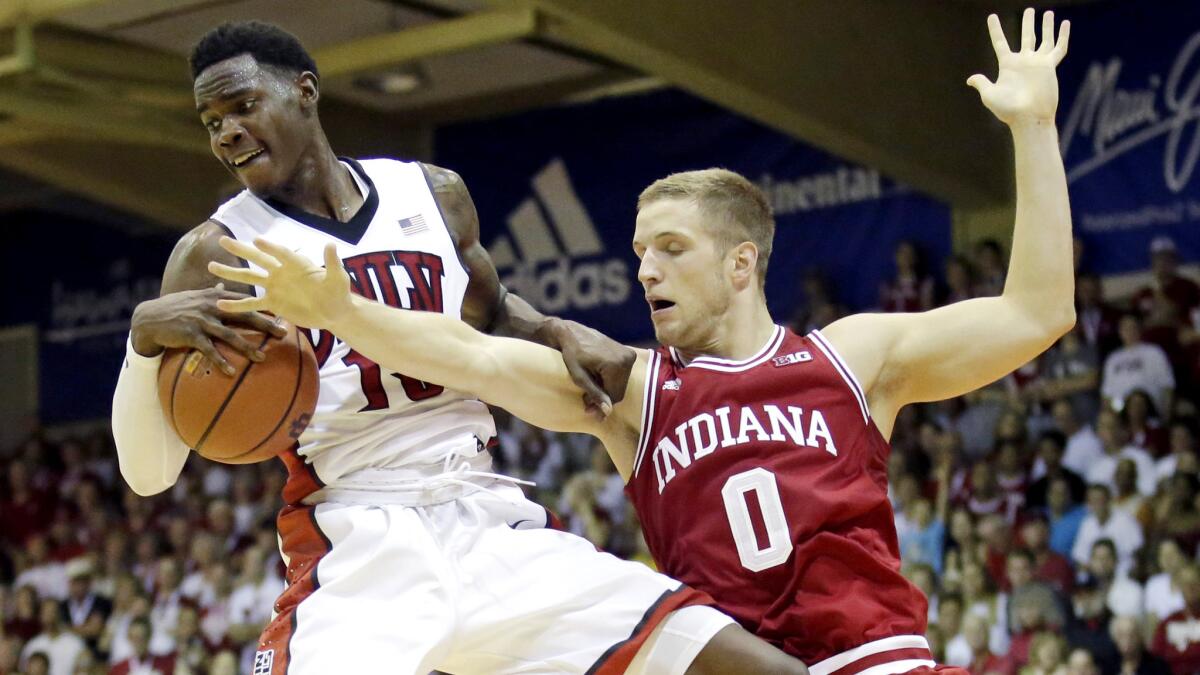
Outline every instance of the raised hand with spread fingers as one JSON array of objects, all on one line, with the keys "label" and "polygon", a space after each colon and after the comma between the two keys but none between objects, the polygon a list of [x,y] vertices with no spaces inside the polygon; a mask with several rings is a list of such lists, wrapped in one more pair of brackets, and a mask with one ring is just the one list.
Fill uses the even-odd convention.
[{"label": "raised hand with spread fingers", "polygon": [[325,267],[318,267],[304,256],[263,238],[256,239],[252,245],[229,237],[222,237],[218,243],[223,249],[255,265],[258,269],[231,266],[216,262],[209,263],[209,271],[217,277],[262,288],[262,295],[248,298],[220,300],[217,306],[223,310],[233,312],[267,311],[287,319],[296,325],[312,328],[326,328],[349,309],[352,301],[350,279],[338,256],[335,243],[327,244],[324,250]]},{"label": "raised hand with spread fingers", "polygon": [[1046,10],[1043,15],[1041,40],[1038,44],[1035,35],[1036,13],[1031,7],[1023,13],[1020,46],[1016,52],[1011,49],[996,14],[988,16],[988,28],[992,44],[998,59],[999,71],[994,83],[982,74],[972,75],[966,83],[978,90],[984,105],[1002,121],[1011,126],[1027,121],[1046,123],[1053,123],[1058,101],[1058,86],[1055,69],[1066,54],[1070,33],[1070,21],[1062,21],[1056,39],[1054,13]]}]

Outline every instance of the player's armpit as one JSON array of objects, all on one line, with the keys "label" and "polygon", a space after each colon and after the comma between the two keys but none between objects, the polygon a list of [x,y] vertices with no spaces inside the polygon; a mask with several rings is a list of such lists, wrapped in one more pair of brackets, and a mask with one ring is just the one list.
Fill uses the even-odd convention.
[{"label": "player's armpit", "polygon": [[963,394],[990,383],[1030,361],[1047,348],[1070,327],[1071,316],[1064,316],[1062,322],[1029,315],[1023,304],[1003,296],[972,299],[922,313],[858,314],[837,321],[822,331],[857,377],[866,392],[872,415],[886,435],[899,408],[909,403],[942,400]]}]

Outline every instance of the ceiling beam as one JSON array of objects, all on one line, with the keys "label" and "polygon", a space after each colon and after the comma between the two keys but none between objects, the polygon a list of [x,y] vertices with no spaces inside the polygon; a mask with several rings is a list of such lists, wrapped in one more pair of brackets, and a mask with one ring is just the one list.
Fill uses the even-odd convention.
[{"label": "ceiling beam", "polygon": [[0,88],[0,112],[19,118],[27,118],[38,124],[77,130],[107,140],[171,148],[205,156],[210,152],[208,143],[200,126],[189,118],[120,102],[57,92],[50,92],[25,86]]},{"label": "ceiling beam", "polygon": [[65,12],[84,8],[102,3],[107,0],[0,0],[0,27],[11,26],[21,22],[38,22],[48,19]]},{"label": "ceiling beam", "polygon": [[[950,5],[934,0],[882,3],[875,0],[845,0],[835,3],[756,0],[753,12],[741,0],[705,0],[702,12],[676,3],[635,0],[520,0],[540,13],[542,35],[633,67],[850,160],[878,168],[897,179],[953,203],[989,203],[1006,198],[1011,182],[1010,151],[1001,129],[963,83],[971,72],[994,72],[995,61],[988,48],[983,9],[967,3]],[[514,0],[487,0],[494,6],[511,6]]]},{"label": "ceiling beam", "polygon": [[386,34],[367,37],[317,50],[313,55],[320,68],[322,76],[326,78],[352,74],[404,63],[441,54],[452,53],[516,40],[534,35],[537,30],[537,14],[531,7],[503,7],[498,9],[468,14],[461,17],[421,25]]},{"label": "ceiling beam", "polygon": [[1,167],[63,190],[180,230],[195,226],[204,220],[217,202],[216,196],[230,178],[210,160],[206,161],[192,154],[123,144],[110,144],[74,139],[45,139],[35,144],[8,146],[0,154]]}]

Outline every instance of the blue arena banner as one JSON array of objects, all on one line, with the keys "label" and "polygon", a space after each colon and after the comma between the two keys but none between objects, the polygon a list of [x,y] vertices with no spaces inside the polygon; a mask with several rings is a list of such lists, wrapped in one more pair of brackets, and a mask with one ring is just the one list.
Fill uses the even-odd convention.
[{"label": "blue arena banner", "polygon": [[1162,0],[1155,2],[1103,2],[1060,12],[1073,23],[1069,53],[1060,68],[1060,99],[1058,125],[1070,186],[1075,228],[1084,241],[1088,266],[1101,274],[1117,274],[1146,269],[1149,265],[1148,245],[1154,236],[1171,235],[1183,260],[1200,261],[1200,176],[1195,175],[1200,151],[1200,4],[1193,0]]},{"label": "blue arena banner", "polygon": [[5,218],[15,239],[4,254],[7,287],[22,289],[6,304],[4,319],[11,324],[35,323],[39,330],[39,406],[44,424],[107,417],[110,413],[111,397],[123,358],[132,310],[141,300],[158,296],[161,272],[178,235],[164,232],[140,235],[97,221],[57,214],[26,212]]},{"label": "blue arena banner", "polygon": [[949,208],[881,175],[878,171],[843,161],[754,122],[675,90],[530,112],[502,119],[446,127],[436,135],[435,161],[462,174],[479,209],[483,239],[506,285],[543,310],[592,325],[623,341],[645,341],[654,337],[642,289],[636,278],[638,260],[630,248],[638,193],[651,182],[672,172],[721,166],[744,174],[767,191],[777,217],[777,232],[768,273],[767,293],[772,312],[780,322],[791,317],[803,271],[820,268],[836,285],[839,300],[856,309],[876,306],[880,281],[894,273],[893,252],[899,240],[913,240],[929,260],[941,261],[951,248]]}]

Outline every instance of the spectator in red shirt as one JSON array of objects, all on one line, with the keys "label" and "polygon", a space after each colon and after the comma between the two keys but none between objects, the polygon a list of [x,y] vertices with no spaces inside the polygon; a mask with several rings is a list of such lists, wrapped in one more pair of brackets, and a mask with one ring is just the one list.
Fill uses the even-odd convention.
[{"label": "spectator in red shirt", "polygon": [[1055,552],[1049,548],[1049,523],[1045,514],[1039,511],[1026,513],[1020,532],[1023,543],[1034,559],[1033,578],[1047,584],[1057,592],[1068,596],[1072,593],[1074,585],[1074,572],[1070,563],[1065,556]]},{"label": "spectator in red shirt", "polygon": [[1180,317],[1187,319],[1193,310],[1200,306],[1200,288],[1192,281],[1178,274],[1178,252],[1173,240],[1166,236],[1154,237],[1150,245],[1151,268],[1153,275],[1151,283],[1137,292],[1133,299],[1134,305],[1144,318],[1148,318],[1153,310],[1156,299],[1165,298],[1174,305]]},{"label": "spectator in red shirt", "polygon": [[940,305],[947,305],[974,297],[973,292],[973,283],[971,266],[968,260],[961,256],[952,256],[946,259],[944,269],[945,287],[940,301]]},{"label": "spectator in red shirt", "polygon": [[1085,342],[1097,349],[1101,359],[1120,345],[1117,329],[1119,318],[1119,312],[1103,300],[1101,283],[1098,276],[1086,272],[1076,279],[1076,304],[1077,326]]},{"label": "spectator in red shirt", "polygon": [[44,531],[49,523],[54,511],[52,502],[46,495],[35,489],[31,477],[30,468],[23,459],[15,459],[8,465],[8,487],[7,494],[0,503],[0,522],[4,522],[4,527],[0,531],[0,537],[13,545],[22,545],[31,534]]},{"label": "spectator in red shirt", "polygon": [[1181,592],[1184,598],[1185,607],[1169,616],[1158,625],[1152,644],[1152,651],[1168,663],[1173,674],[1182,675],[1200,672],[1200,569],[1193,565],[1187,565],[1179,571],[1177,577]]},{"label": "spectator in red shirt", "polygon": [[39,601],[38,594],[34,587],[27,585],[17,586],[13,596],[11,617],[7,612],[4,616],[1,634],[15,636],[23,642],[29,640],[40,631],[41,625],[37,614]]},{"label": "spectator in red shirt", "polygon": [[175,671],[175,658],[173,654],[158,656],[152,656],[148,650],[151,630],[148,620],[143,617],[138,617],[131,621],[128,631],[128,637],[132,645],[134,652],[132,656],[115,664],[109,671],[109,675],[173,675]]},{"label": "spectator in red shirt", "polygon": [[881,283],[879,303],[882,310],[886,312],[919,312],[932,309],[934,302],[934,283],[932,277],[924,273],[919,253],[914,243],[910,241],[901,241],[897,246],[894,253],[894,259],[896,267],[896,275],[893,280]]}]

